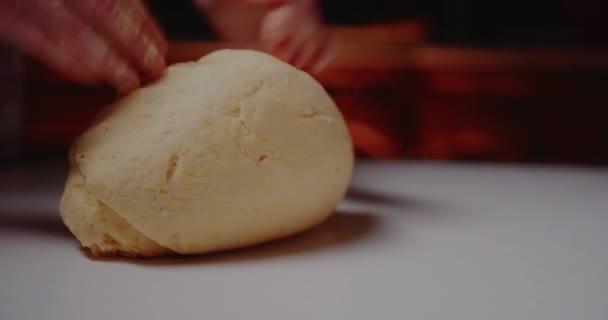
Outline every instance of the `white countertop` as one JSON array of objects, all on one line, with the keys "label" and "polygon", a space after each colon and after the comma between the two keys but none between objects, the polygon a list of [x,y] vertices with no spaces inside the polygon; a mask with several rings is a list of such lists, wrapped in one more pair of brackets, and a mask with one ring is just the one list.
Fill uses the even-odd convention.
[{"label": "white countertop", "polygon": [[348,198],[326,224],[295,238],[247,250],[202,257],[143,261],[117,260],[93,261],[81,252],[58,218],[57,206],[65,173],[63,168],[57,165],[17,170],[0,169],[0,320],[131,319],[388,319],[539,320],[608,320],[608,169],[588,169],[409,163],[380,163],[360,162]]}]

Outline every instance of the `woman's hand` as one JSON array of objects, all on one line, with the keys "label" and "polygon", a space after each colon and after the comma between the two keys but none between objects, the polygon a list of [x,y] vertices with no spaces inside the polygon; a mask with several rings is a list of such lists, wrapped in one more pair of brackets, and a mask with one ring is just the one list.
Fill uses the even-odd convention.
[{"label": "woman's hand", "polygon": [[122,92],[131,91],[140,85],[141,77],[156,78],[165,67],[164,55],[168,46],[166,40],[140,0],[0,0],[0,37],[74,81],[86,84],[108,83]]},{"label": "woman's hand", "polygon": [[261,27],[261,40],[280,58],[299,68],[305,68],[318,71],[324,68],[330,60],[331,54],[329,37],[315,0],[249,0],[255,2],[276,5],[264,18]]},{"label": "woman's hand", "polygon": [[331,55],[331,44],[326,26],[323,24],[317,2],[313,0],[195,0],[221,37],[230,41],[260,41],[273,54],[297,67],[318,71],[326,66]]}]

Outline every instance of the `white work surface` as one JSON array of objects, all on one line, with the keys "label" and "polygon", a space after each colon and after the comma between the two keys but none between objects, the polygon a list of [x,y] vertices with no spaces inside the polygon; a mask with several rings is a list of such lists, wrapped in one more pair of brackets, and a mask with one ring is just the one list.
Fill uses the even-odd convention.
[{"label": "white work surface", "polygon": [[328,319],[571,320],[608,320],[608,169],[591,169],[410,163],[381,163],[359,162],[348,198],[327,223],[300,236],[252,249],[203,257],[150,260],[92,260],[79,249],[58,218],[57,206],[65,173],[61,165],[15,170],[0,169],[0,320],[215,319]]}]

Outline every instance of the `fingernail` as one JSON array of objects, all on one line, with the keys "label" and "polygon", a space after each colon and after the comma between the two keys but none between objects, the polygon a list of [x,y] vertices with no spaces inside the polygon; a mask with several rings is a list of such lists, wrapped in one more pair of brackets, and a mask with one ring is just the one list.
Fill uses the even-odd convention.
[{"label": "fingernail", "polygon": [[87,30],[85,30],[80,33],[79,44],[82,45],[81,51],[82,50],[87,53],[87,58],[91,64],[97,66],[102,64],[106,58],[110,49],[107,42],[102,38],[99,37],[92,32]]},{"label": "fingernail", "polygon": [[114,73],[114,80],[113,82],[120,93],[127,93],[135,89],[140,86],[140,81],[136,74],[132,71],[125,65],[121,65],[117,67]]},{"label": "fingernail", "polygon": [[160,54],[158,48],[150,42],[148,40],[148,43],[143,62],[144,66],[151,75],[155,76],[162,72],[166,65],[164,58]]},{"label": "fingernail", "polygon": [[335,48],[328,48],[315,65],[313,69],[314,72],[317,73],[323,71],[330,63],[334,59],[336,55]]},{"label": "fingernail", "polygon": [[329,61],[327,60],[329,59],[322,59],[314,65],[313,69],[312,69],[314,73],[318,73],[324,70],[327,66]]}]

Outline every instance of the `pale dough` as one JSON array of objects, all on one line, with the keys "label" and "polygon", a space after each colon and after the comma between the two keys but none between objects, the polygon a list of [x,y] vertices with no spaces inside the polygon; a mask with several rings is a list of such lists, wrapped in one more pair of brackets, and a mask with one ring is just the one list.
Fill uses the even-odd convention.
[{"label": "pale dough", "polygon": [[61,217],[78,240],[95,255],[159,256],[169,253],[198,254],[247,246],[287,236],[314,226],[328,217],[343,197],[351,178],[354,160],[352,143],[342,115],[321,85],[306,73],[261,52],[242,50],[221,50],[208,55],[195,62],[177,64],[168,68],[161,79],[146,87],[137,90],[102,111],[97,120],[73,145],[70,156],[71,168],[60,205]]}]

